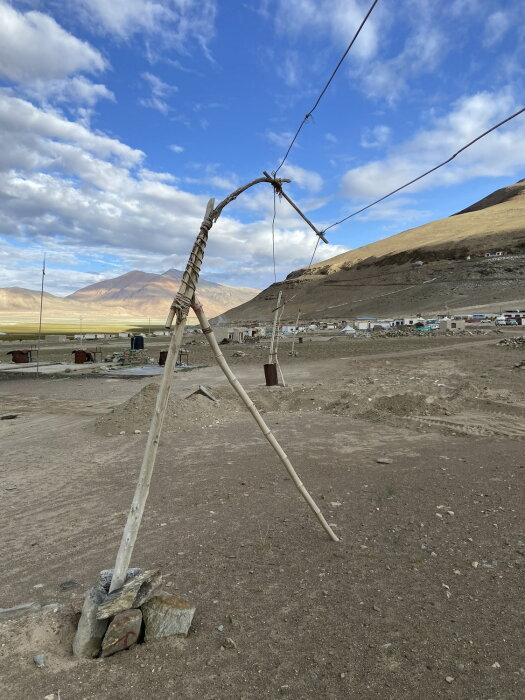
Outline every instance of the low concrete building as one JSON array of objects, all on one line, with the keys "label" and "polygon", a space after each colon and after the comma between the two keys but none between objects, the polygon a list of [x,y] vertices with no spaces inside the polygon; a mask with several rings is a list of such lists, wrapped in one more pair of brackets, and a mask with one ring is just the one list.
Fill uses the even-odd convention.
[{"label": "low concrete building", "polygon": [[439,322],[439,331],[461,330],[465,330],[465,319],[450,319],[441,319]]}]

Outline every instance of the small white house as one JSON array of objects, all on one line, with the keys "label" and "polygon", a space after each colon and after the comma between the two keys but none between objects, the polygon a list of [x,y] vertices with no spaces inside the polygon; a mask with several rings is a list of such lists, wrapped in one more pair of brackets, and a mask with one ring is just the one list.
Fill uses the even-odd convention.
[{"label": "small white house", "polygon": [[341,332],[347,335],[352,335],[356,333],[356,329],[348,325],[342,329]]}]

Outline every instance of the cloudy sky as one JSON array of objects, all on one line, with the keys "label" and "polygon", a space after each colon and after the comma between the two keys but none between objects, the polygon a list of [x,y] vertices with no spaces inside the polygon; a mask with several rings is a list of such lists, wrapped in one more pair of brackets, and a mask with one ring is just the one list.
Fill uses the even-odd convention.
[{"label": "cloudy sky", "polygon": [[[46,289],[58,295],[135,268],[159,273],[171,267],[183,268],[209,197],[219,200],[236,187],[276,167],[303,115],[309,110],[370,4],[370,0],[151,0],[0,0],[0,285],[38,288],[42,254],[47,251]],[[321,229],[444,159],[483,130],[525,105],[525,5],[522,0],[381,0],[280,173],[294,180],[287,190]],[[330,244],[318,247],[317,261],[459,210],[493,190],[525,176],[525,120],[523,116],[482,141],[445,168],[383,204],[330,231]],[[211,281],[262,288],[274,280],[271,229],[273,202],[271,187],[261,184],[229,206],[211,234],[203,273]],[[283,202],[277,202],[275,247],[277,279],[309,262],[316,238]]]}]

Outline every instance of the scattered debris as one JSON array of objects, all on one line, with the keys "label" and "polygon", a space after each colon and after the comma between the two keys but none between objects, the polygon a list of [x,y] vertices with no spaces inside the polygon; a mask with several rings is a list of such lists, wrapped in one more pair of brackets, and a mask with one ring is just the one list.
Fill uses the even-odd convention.
[{"label": "scattered debris", "polygon": [[514,337],[506,337],[500,340],[497,345],[512,349],[525,349],[525,336],[516,336]]},{"label": "scattered debris", "polygon": [[33,661],[38,668],[44,668],[45,666],[45,657],[43,653],[39,653],[33,657]]}]

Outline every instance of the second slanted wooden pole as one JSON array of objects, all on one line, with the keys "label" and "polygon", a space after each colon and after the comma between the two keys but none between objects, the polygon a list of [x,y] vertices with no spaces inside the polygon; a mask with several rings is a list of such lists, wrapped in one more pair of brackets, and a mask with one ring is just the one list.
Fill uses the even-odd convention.
[{"label": "second slanted wooden pole", "polygon": [[285,467],[295,485],[331,539],[336,542],[340,540],[333,531],[298,475],[284,451],[245,390],[230,368],[226,361],[203,309],[202,305],[194,298],[192,305],[194,311],[201,326],[202,331],[211,347],[217,361],[227,379],[254,418],[257,424]]}]

